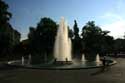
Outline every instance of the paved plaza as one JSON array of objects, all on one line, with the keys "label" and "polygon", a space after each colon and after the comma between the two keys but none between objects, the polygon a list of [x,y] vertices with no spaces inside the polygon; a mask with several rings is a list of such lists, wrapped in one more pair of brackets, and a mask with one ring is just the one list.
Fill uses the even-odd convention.
[{"label": "paved plaza", "polygon": [[73,70],[47,70],[33,69],[29,69],[15,68],[11,68],[3,69],[5,68],[0,69],[0,83],[125,83],[125,59],[123,58],[118,58],[114,60],[118,61],[116,62],[118,63],[106,69],[105,71],[101,71],[101,69],[100,68],[90,69]]}]

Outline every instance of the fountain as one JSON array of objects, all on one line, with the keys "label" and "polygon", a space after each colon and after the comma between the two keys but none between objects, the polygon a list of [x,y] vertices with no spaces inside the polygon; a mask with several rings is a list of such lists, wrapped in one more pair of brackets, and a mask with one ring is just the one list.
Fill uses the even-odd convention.
[{"label": "fountain", "polygon": [[31,63],[31,55],[29,55],[28,58],[28,63],[26,64],[30,65]]},{"label": "fountain", "polygon": [[65,62],[69,61],[67,62],[72,61],[71,54],[71,41],[69,37],[68,36],[68,28],[66,23],[65,22],[64,18],[62,17],[59,25],[56,38],[55,43],[54,52],[54,56],[56,60],[57,61],[62,62],[67,61]]},{"label": "fountain", "polygon": [[[27,61],[26,60],[27,64],[25,65],[25,61],[23,55],[21,60],[9,61],[8,64],[11,65],[21,66],[25,66],[26,69],[27,68],[32,68],[41,69],[39,68],[44,69],[80,69],[93,68],[102,67],[103,65],[100,60],[99,54],[97,54],[96,59],[95,61],[88,61],[85,59],[85,55],[83,54],[82,53],[82,58],[81,60],[77,59],[72,59],[71,54],[71,41],[69,37],[68,36],[68,28],[66,23],[63,17],[62,17],[60,22],[59,25],[57,32],[57,36],[56,37],[54,47],[54,63],[53,60],[47,63],[40,63],[36,65],[32,64],[31,63],[31,55],[29,55]],[[109,65],[112,65],[116,63],[114,60],[110,59],[106,60],[106,61],[110,62]]]},{"label": "fountain", "polygon": [[102,62],[100,60],[100,57],[98,53],[96,56],[96,62],[98,63]]},{"label": "fountain", "polygon": [[82,60],[83,62],[86,61],[85,56],[86,55],[82,54]]},{"label": "fountain", "polygon": [[24,62],[25,60],[23,56],[22,57],[21,61],[22,65],[26,64]]}]

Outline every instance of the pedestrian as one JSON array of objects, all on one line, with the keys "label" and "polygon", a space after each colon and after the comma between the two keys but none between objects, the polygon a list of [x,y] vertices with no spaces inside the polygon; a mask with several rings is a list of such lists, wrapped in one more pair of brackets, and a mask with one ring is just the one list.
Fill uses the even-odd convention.
[{"label": "pedestrian", "polygon": [[106,67],[106,57],[104,56],[102,62],[104,67],[105,65]]},{"label": "pedestrian", "polygon": [[102,60],[102,71],[105,71],[106,65],[106,57],[104,56]]}]

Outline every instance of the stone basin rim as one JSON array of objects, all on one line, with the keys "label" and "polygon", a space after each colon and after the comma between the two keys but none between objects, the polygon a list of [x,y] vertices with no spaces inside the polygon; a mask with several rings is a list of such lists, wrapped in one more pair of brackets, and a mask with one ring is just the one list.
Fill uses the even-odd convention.
[{"label": "stone basin rim", "polygon": [[[97,66],[95,65],[96,66],[92,66],[80,67],[82,66],[76,67],[66,68],[62,67],[64,68],[58,67],[41,67],[43,66],[39,67],[38,67],[30,65],[23,65],[13,64],[15,62],[20,60],[16,60],[14,61],[10,61],[5,64],[11,67],[15,67],[29,69],[35,69],[48,70],[74,70],[87,69],[100,68],[105,66],[101,65]],[[106,66],[106,67],[115,65],[116,64],[118,63],[114,60],[110,60],[112,59],[106,61],[110,61],[112,62],[107,65]],[[10,62],[11,64],[9,64]]]}]

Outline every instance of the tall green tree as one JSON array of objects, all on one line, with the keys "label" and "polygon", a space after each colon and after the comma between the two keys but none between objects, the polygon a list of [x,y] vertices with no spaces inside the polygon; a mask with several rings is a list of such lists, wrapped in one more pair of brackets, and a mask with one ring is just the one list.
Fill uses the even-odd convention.
[{"label": "tall green tree", "polygon": [[84,48],[83,48],[85,53],[89,53],[91,55],[89,56],[94,56],[98,53],[102,53],[103,51],[103,53],[107,50],[111,49],[113,45],[113,37],[112,37],[108,35],[109,31],[102,31],[100,27],[95,25],[95,22],[93,21],[89,21],[82,29],[82,35],[81,33],[82,39],[82,43],[84,43],[83,46],[84,44]]},{"label": "tall green tree", "polygon": [[85,43],[85,47],[86,51],[92,51],[97,52],[98,50],[99,47],[100,49],[100,40],[102,33],[101,34],[102,31],[100,27],[96,26],[94,21],[89,21],[82,29],[82,35],[81,33],[84,43]]},{"label": "tall green tree", "polygon": [[103,56],[105,53],[108,53],[114,49],[114,38],[113,37],[108,35],[109,31],[102,31],[101,42],[100,54],[101,52]]},{"label": "tall green tree", "polygon": [[52,19],[48,18],[42,18],[40,22],[38,23],[36,31],[37,33],[38,31],[37,36],[39,39],[40,37],[40,42],[42,45],[42,50],[47,53],[49,51],[50,52],[53,48],[56,34],[57,30],[57,28],[56,21],[55,23]]},{"label": "tall green tree", "polygon": [[74,32],[74,35],[76,38],[79,37],[79,29],[77,23],[76,19],[75,21],[74,19],[74,24],[73,28]]},{"label": "tall green tree", "polygon": [[119,38],[115,40],[114,43],[114,49],[118,52],[120,52],[121,50],[121,52],[124,51],[125,51],[125,39],[124,39]]},{"label": "tall green tree", "polygon": [[9,21],[12,16],[12,15],[8,10],[9,7],[8,4],[7,4],[2,0],[0,0],[0,56],[5,55],[12,54],[10,53],[9,53],[13,48],[15,45],[19,43],[20,39],[20,34],[17,30],[13,29],[13,28],[9,22]]},{"label": "tall green tree", "polygon": [[73,30],[69,28],[69,25],[68,27],[68,35],[71,40],[72,40],[74,35]]},{"label": "tall green tree", "polygon": [[31,51],[37,53],[37,55],[41,55],[41,56],[44,62],[46,56],[47,58],[50,54],[52,57],[53,52],[52,54],[53,51],[55,39],[57,30],[57,26],[56,22],[54,22],[51,18],[43,17],[45,18],[41,18],[40,22],[38,23],[36,28],[30,28],[29,38],[30,42],[33,42],[29,45],[31,46],[33,51]]},{"label": "tall green tree", "polygon": [[13,15],[9,12],[8,11],[7,9],[9,8],[8,3],[7,5],[4,1],[0,0],[0,25],[3,25],[7,23],[12,16]]},{"label": "tall green tree", "polygon": [[81,39],[79,35],[79,29],[77,23],[77,22],[78,21],[74,20],[73,32],[74,32],[73,45],[73,53],[74,57],[76,57],[80,58],[81,50],[82,46],[81,43]]}]

